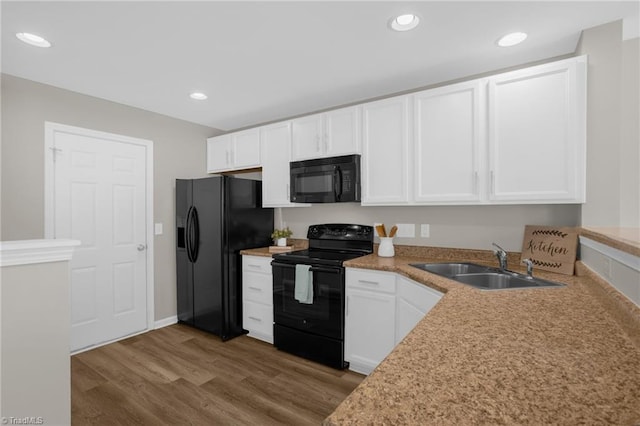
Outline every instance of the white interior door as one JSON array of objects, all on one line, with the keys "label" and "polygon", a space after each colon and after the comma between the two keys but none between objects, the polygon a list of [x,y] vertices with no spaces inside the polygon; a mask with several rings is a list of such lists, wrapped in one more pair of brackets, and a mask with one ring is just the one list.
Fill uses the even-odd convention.
[{"label": "white interior door", "polygon": [[121,137],[102,134],[98,137],[80,132],[55,131],[53,135],[53,146],[48,147],[53,153],[53,237],[81,240],[81,245],[75,250],[71,263],[71,351],[93,346],[145,330],[147,326],[147,181],[147,147],[122,141]]}]

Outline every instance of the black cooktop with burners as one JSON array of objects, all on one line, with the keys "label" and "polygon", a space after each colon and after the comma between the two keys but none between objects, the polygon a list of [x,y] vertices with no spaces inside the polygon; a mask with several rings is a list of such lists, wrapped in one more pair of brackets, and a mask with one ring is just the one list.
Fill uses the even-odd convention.
[{"label": "black cooktop with burners", "polygon": [[372,226],[349,224],[324,224],[309,226],[307,236],[309,243],[308,249],[273,255],[279,262],[332,265],[341,266],[342,262],[373,253],[373,230]]}]

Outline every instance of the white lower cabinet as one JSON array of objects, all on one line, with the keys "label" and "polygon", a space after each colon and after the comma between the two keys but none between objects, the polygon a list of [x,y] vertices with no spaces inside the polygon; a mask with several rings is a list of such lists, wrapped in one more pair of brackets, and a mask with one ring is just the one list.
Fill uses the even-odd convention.
[{"label": "white lower cabinet", "polygon": [[351,370],[364,374],[369,374],[415,326],[438,301],[442,297],[441,293],[394,273],[351,268],[347,268],[346,273],[345,343],[345,360],[349,362]]},{"label": "white lower cabinet", "polygon": [[398,275],[396,278],[397,285],[396,308],[397,313],[396,320],[396,325],[395,344],[398,344],[416,325],[438,302],[442,298],[442,293],[402,276]]},{"label": "white lower cabinet", "polygon": [[390,273],[367,271],[348,268],[346,272],[345,341],[345,360],[350,363],[350,369],[359,373],[368,374],[389,354],[395,345],[395,316],[396,312],[395,291],[395,275]]},{"label": "white lower cabinet", "polygon": [[249,336],[265,341],[269,343],[273,343],[273,300],[271,262],[271,257],[266,257],[243,255],[242,261],[243,321],[243,328],[249,331]]}]

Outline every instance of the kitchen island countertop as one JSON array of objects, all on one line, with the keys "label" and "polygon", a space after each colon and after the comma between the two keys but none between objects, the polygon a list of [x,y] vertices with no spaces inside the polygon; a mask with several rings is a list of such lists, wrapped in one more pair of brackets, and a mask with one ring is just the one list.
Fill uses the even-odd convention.
[{"label": "kitchen island countertop", "polygon": [[[611,289],[578,261],[576,277],[535,271],[535,275],[567,284],[563,288],[481,291],[409,266],[410,263],[443,262],[442,258],[401,251],[395,258],[380,258],[374,254],[345,262],[345,267],[392,271],[446,293],[441,300],[390,354],[325,421],[323,425],[384,424],[622,424],[635,425],[640,423],[640,309],[630,302],[620,299],[614,304],[609,300]],[[470,261],[495,265],[478,258],[461,258],[462,250],[450,256],[447,261]]]}]

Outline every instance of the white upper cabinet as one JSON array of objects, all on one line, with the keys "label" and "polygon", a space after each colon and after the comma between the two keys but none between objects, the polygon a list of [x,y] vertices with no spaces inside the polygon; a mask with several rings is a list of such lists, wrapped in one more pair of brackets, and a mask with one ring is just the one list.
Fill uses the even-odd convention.
[{"label": "white upper cabinet", "polygon": [[361,153],[361,129],[362,125],[361,114],[361,106],[355,106],[331,111],[324,114],[325,122],[325,156],[336,156]]},{"label": "white upper cabinet", "polygon": [[361,125],[360,112],[360,107],[350,107],[304,117],[292,120],[292,161],[360,153],[360,129]]},{"label": "white upper cabinet", "polygon": [[409,200],[409,96],[399,96],[363,105],[363,135],[362,172],[362,205],[378,205],[407,204]]},{"label": "white upper cabinet", "polygon": [[229,153],[232,148],[231,137],[230,133],[222,136],[213,137],[207,139],[207,172],[210,173],[218,171],[224,171],[230,169],[229,160],[230,162],[230,157]]},{"label": "white upper cabinet", "polygon": [[290,170],[289,166],[291,141],[291,123],[287,121],[266,126],[259,128],[262,151],[262,183],[263,207],[297,207],[308,206],[311,204],[293,203],[289,202],[290,194]]},{"label": "white upper cabinet", "polygon": [[223,135],[207,139],[207,172],[210,173],[230,171],[260,167],[261,163],[260,152],[260,133],[258,128],[247,130]]},{"label": "white upper cabinet", "polygon": [[292,120],[292,161],[314,158],[318,158],[322,156],[324,143],[323,138],[324,134],[323,129],[323,121],[321,113]]},{"label": "white upper cabinet", "polygon": [[488,105],[490,190],[489,196],[490,202],[525,202],[576,203],[585,202],[586,91],[586,57],[582,56],[503,74],[489,78],[489,101]]},{"label": "white upper cabinet", "polygon": [[289,162],[294,161],[361,153],[361,205],[433,205],[579,203],[585,202],[586,182],[586,55],[479,79],[367,103],[219,136],[207,140],[207,170],[211,173],[263,167],[263,190],[265,207],[302,206],[289,201]]},{"label": "white upper cabinet", "polygon": [[413,95],[414,119],[414,202],[421,203],[476,202],[480,200],[480,158],[483,151],[481,132],[482,109],[481,80],[473,81],[424,91]]}]

